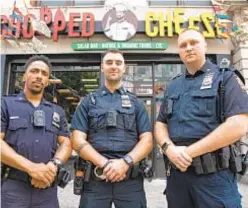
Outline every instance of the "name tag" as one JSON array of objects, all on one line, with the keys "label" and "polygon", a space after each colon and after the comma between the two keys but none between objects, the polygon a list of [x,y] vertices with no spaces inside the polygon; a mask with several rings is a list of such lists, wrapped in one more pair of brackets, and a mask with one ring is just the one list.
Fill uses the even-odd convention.
[{"label": "name tag", "polygon": [[12,120],[21,118],[18,116],[11,116],[9,119]]}]

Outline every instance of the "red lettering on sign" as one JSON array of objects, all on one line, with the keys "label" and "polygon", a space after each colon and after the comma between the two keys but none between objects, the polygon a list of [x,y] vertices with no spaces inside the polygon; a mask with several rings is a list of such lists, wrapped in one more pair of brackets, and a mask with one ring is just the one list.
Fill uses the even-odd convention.
[{"label": "red lettering on sign", "polygon": [[[2,27],[0,31],[2,36],[13,36],[16,38],[20,38],[21,36],[26,39],[30,39],[36,34],[41,34],[38,29],[35,31],[31,23],[32,19],[39,21],[33,14],[29,14],[24,17],[23,22],[17,19],[13,19],[11,15],[9,17],[5,15],[1,15],[1,21]],[[95,30],[95,18],[93,14],[88,12],[84,13],[69,13],[69,21],[67,30],[69,37],[90,37],[94,34]],[[63,12],[59,7],[54,16],[54,22],[53,17],[52,10],[47,7],[48,6],[44,6],[40,8],[40,20],[45,22],[52,30],[53,41],[58,42],[58,33],[65,33],[66,25],[66,20]],[[50,26],[48,25],[53,24]],[[81,32],[80,30],[81,25]]]},{"label": "red lettering on sign", "polygon": [[66,25],[66,23],[64,15],[60,9],[59,8],[56,12],[54,20],[53,31],[53,41],[57,42],[58,40],[58,33],[59,31],[63,31],[65,29]]},{"label": "red lettering on sign", "polygon": [[79,27],[79,24],[75,22],[74,21],[75,18],[80,18],[80,13],[70,13],[70,16],[68,28],[68,36],[71,37],[79,37],[80,35],[80,33],[79,32],[75,32],[74,29],[75,27]]},{"label": "red lettering on sign", "polygon": [[52,21],[52,13],[51,9],[50,9],[46,6],[44,6],[40,8],[40,20],[46,21],[45,22],[48,26]]},{"label": "red lettering on sign", "polygon": [[14,19],[11,15],[9,18],[9,26],[8,33],[9,35],[13,35],[15,38],[19,38],[20,36],[21,23],[20,20],[18,20],[15,22],[14,23]]},{"label": "red lettering on sign", "polygon": [[[84,37],[89,37],[93,35],[94,34],[95,26],[95,19],[93,14],[91,13],[83,13],[82,29],[82,33],[81,36]],[[87,25],[89,25],[89,28],[87,28]]]},{"label": "red lettering on sign", "polygon": [[6,35],[8,34],[8,28],[7,30],[8,25],[7,27],[8,21],[8,20],[7,16],[3,15],[1,15],[0,18],[2,27],[0,27],[0,31],[1,35],[5,36]]},{"label": "red lettering on sign", "polygon": [[34,31],[32,27],[29,22],[30,20],[29,16],[25,16],[24,18],[24,22],[22,26],[22,33],[23,37],[29,39],[33,37],[34,33]]}]

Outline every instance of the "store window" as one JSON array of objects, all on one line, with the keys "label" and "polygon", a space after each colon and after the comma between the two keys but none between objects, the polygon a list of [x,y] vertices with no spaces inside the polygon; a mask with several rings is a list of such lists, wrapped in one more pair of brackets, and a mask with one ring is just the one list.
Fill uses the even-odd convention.
[{"label": "store window", "polygon": [[105,1],[104,0],[100,1],[102,0],[90,0],[86,1],[82,0],[74,0],[74,5],[77,6],[81,5],[84,6],[92,6],[90,5],[95,6],[100,5],[104,5]]},{"label": "store window", "polygon": [[144,96],[144,95],[148,96],[153,94],[153,90],[152,71],[152,66],[150,65],[128,65],[124,76],[123,79],[125,89],[126,88],[131,92],[132,92],[139,96]]},{"label": "store window", "polygon": [[[44,96],[47,101],[53,102],[57,104],[62,107],[65,111],[67,119],[70,125],[71,119],[74,113],[76,108],[80,101],[82,99],[90,92],[96,90],[100,85],[100,75],[99,66],[87,66],[83,67],[81,66],[53,66],[53,70],[51,74],[50,80],[50,84],[48,86],[45,90]],[[24,85],[23,81],[24,67],[22,66],[16,66],[16,69],[12,71],[10,83],[9,94],[16,94],[20,93],[23,89]],[[70,72],[68,69],[75,70]]]},{"label": "store window", "polygon": [[61,0],[55,1],[45,0],[41,0],[36,2],[37,6],[45,6],[43,5],[50,6],[91,6],[104,5],[105,0]]},{"label": "store window", "polygon": [[55,1],[45,0],[41,0],[36,2],[37,6],[72,6],[74,5],[74,1],[70,0],[61,0]]},{"label": "store window", "polygon": [[211,0],[197,0],[199,1],[191,0],[187,0],[189,1],[185,1],[184,0],[183,5],[188,6],[212,6]]},{"label": "store window", "polygon": [[197,0],[199,1],[191,0],[172,0],[174,1],[170,0],[149,0],[149,5],[154,6],[179,6],[177,5],[186,6],[210,6],[212,5],[211,0]]},{"label": "store window", "polygon": [[157,117],[163,100],[165,91],[166,89],[166,85],[170,82],[172,78],[181,73],[184,72],[185,68],[183,64],[156,64],[155,67],[154,71],[155,77],[154,84],[155,84],[154,88],[155,94],[156,103],[155,110],[156,114],[155,116]]},{"label": "store window", "polygon": [[166,0],[168,1],[164,0],[149,0],[149,5],[152,6],[166,6],[164,5],[169,6],[174,6],[178,5],[179,1],[177,0],[168,0],[170,1]]}]

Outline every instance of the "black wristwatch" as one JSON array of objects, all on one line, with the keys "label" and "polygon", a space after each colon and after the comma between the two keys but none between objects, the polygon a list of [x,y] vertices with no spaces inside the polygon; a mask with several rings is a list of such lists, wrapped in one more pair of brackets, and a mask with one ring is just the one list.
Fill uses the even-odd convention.
[{"label": "black wristwatch", "polygon": [[162,146],[161,147],[162,150],[165,155],[166,153],[166,151],[169,146],[170,145],[174,143],[171,142],[164,142]]},{"label": "black wristwatch", "polygon": [[57,158],[52,158],[50,161],[56,166],[57,166],[58,170],[59,169],[61,168],[63,164],[61,160]]},{"label": "black wristwatch", "polygon": [[126,154],[123,158],[123,159],[127,165],[132,166],[133,164],[133,160],[131,156],[127,155]]}]

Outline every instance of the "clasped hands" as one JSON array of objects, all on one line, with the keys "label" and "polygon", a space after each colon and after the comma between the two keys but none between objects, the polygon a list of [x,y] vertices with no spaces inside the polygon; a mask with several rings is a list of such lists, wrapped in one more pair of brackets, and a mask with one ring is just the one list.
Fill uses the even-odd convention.
[{"label": "clasped hands", "polygon": [[193,160],[191,156],[187,153],[187,147],[185,146],[181,146],[169,145],[169,146],[166,151],[166,154],[168,158],[181,172],[185,172],[191,164]]},{"label": "clasped hands", "polygon": [[[101,167],[104,167],[103,171],[103,175],[105,179],[108,183],[109,180],[111,183],[123,181],[126,177],[126,174],[129,168],[129,167],[125,162],[123,159],[114,159],[108,160],[106,159],[104,163]],[[106,164],[108,165],[105,165]]]},{"label": "clasped hands", "polygon": [[35,188],[44,189],[45,189],[51,186],[55,180],[55,179],[57,175],[57,166],[56,166],[51,162],[46,163],[48,164],[40,163],[35,163],[31,166],[29,171],[28,172],[31,178],[31,183]]}]

